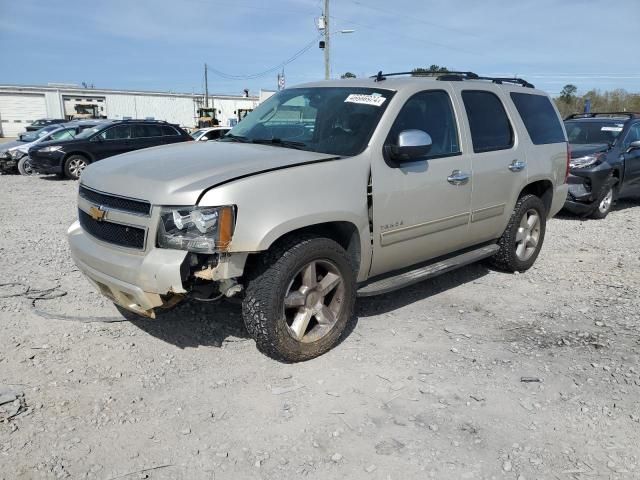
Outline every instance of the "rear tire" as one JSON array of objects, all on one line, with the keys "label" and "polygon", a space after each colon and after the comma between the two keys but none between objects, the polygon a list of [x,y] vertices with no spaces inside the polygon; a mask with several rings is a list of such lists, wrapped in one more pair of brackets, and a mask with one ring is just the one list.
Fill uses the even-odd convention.
[{"label": "rear tire", "polygon": [[79,155],[71,155],[65,160],[63,169],[65,177],[74,180],[78,180],[80,177],[83,171],[89,163],[86,157]]},{"label": "rear tire", "polygon": [[27,156],[23,156],[18,162],[18,163],[17,167],[20,174],[24,176],[31,176],[35,174],[33,170],[29,161],[29,157]]},{"label": "rear tire", "polygon": [[490,259],[490,263],[498,269],[509,272],[523,272],[529,269],[535,261],[539,253],[543,243],[546,227],[546,207],[540,198],[534,195],[528,194],[519,198],[506,228],[498,243],[500,250]]},{"label": "rear tire", "polygon": [[603,185],[598,197],[598,203],[594,211],[590,215],[591,218],[596,219],[604,219],[609,214],[613,207],[615,198],[615,188],[617,181],[614,177],[610,177]]},{"label": "rear tire", "polygon": [[287,362],[297,362],[312,359],[328,351],[338,343],[352,321],[356,290],[356,276],[354,267],[346,251],[334,241],[326,238],[299,237],[283,243],[264,255],[250,276],[242,306],[244,320],[248,331],[255,340],[259,350],[272,358]]}]

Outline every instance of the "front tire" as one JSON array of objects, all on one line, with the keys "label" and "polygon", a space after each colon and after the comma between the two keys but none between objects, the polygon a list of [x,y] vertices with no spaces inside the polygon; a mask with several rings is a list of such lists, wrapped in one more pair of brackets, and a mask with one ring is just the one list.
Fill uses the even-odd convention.
[{"label": "front tire", "polygon": [[63,169],[65,177],[74,180],[78,180],[80,177],[83,171],[89,163],[87,159],[81,155],[71,155],[65,160]]},{"label": "front tire", "polygon": [[591,212],[590,217],[594,219],[604,219],[609,214],[613,207],[615,196],[615,187],[618,181],[611,176],[604,184],[598,198],[599,201],[597,206],[593,212]]},{"label": "front tire", "polygon": [[529,269],[536,260],[542,246],[546,229],[546,207],[540,198],[534,195],[528,194],[520,197],[517,202],[508,224],[498,243],[500,249],[497,254],[490,259],[491,264],[501,270],[509,272],[523,272]]},{"label": "front tire", "polygon": [[35,173],[33,170],[29,161],[29,157],[27,156],[23,156],[18,162],[18,163],[17,167],[20,174],[24,176],[31,176]]},{"label": "front tire", "polygon": [[245,325],[261,351],[274,359],[289,362],[309,360],[323,354],[337,344],[353,318],[353,309],[355,304],[356,284],[355,269],[346,251],[334,241],[326,238],[303,237],[286,242],[265,254],[250,276],[242,306]]}]

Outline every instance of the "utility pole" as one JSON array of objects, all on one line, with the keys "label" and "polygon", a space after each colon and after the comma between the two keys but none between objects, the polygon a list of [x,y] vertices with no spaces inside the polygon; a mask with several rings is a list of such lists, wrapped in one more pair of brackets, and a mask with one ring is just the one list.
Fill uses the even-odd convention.
[{"label": "utility pole", "polygon": [[207,65],[205,62],[204,66],[204,70],[205,88],[205,104],[204,108],[208,108],[208,99],[209,98],[208,91],[208,79],[207,75],[208,75],[207,69]]},{"label": "utility pole", "polygon": [[324,20],[324,52],[325,74],[325,80],[329,80],[331,77],[330,52],[330,31],[329,27],[330,23],[329,14],[329,0],[324,0],[324,10],[323,14]]}]

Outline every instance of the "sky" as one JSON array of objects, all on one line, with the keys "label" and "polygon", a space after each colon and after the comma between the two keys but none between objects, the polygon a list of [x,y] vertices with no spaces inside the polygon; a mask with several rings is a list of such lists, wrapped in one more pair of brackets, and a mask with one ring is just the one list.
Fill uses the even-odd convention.
[{"label": "sky", "polygon": [[[204,91],[204,63],[209,64],[209,93],[239,94],[247,87],[251,93],[277,88],[276,68],[297,55],[284,68],[287,86],[324,78],[323,53],[318,47],[316,20],[322,13],[322,0],[55,0],[0,0],[0,84],[87,83],[102,88],[200,92]],[[372,75],[378,71],[404,71],[436,64],[453,70],[472,71],[483,75],[520,76],[555,96],[568,82],[577,86],[579,94],[594,88],[604,90],[618,88],[640,93],[640,55],[632,33],[623,29],[624,22],[635,23],[640,17],[640,0],[425,0],[330,0],[330,29],[334,32],[353,28],[350,34],[334,33],[331,37],[332,74],[336,77],[350,70],[358,76]]]}]

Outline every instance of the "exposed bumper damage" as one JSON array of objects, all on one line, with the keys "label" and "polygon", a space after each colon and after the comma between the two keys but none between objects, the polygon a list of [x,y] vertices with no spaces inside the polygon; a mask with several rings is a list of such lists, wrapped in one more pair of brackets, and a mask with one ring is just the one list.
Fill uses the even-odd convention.
[{"label": "exposed bumper damage", "polygon": [[578,215],[587,214],[595,209],[600,200],[598,197],[604,183],[609,177],[612,171],[611,167],[606,163],[590,169],[576,169],[571,171],[567,181],[569,188],[568,194],[564,205],[564,209]]},{"label": "exposed bumper damage", "polygon": [[68,234],[71,254],[79,268],[97,288],[101,293],[123,308],[143,316],[155,318],[155,310],[159,308],[168,308],[178,303],[187,296],[193,294],[198,298],[212,294],[232,296],[241,290],[234,279],[242,275],[247,254],[237,254],[218,256],[195,255],[185,251],[154,248],[147,252],[129,251],[123,248],[116,248],[112,245],[106,246],[82,230],[78,221],[69,228]]}]

